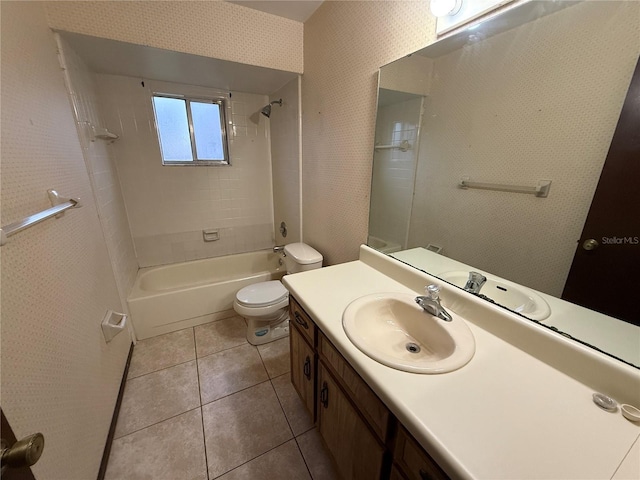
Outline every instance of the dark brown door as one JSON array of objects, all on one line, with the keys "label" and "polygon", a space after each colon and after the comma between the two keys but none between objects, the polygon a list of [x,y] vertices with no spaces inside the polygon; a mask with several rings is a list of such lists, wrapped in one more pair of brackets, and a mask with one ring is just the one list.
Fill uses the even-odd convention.
[{"label": "dark brown door", "polygon": [[569,301],[640,326],[640,85],[640,61],[636,67],[584,227],[563,293],[562,298]]},{"label": "dark brown door", "polygon": [[[36,480],[29,466],[20,468],[7,468],[1,473],[2,480]],[[17,440],[11,427],[2,410],[0,408],[0,415],[1,419],[0,428],[1,436],[6,445],[11,446],[15,444]],[[5,447],[3,444],[3,450]]]}]

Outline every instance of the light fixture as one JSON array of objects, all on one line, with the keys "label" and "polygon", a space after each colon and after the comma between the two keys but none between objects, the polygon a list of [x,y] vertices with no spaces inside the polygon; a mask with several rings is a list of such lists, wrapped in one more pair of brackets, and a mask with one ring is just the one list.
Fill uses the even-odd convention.
[{"label": "light fixture", "polygon": [[432,14],[437,17],[450,16],[457,14],[461,9],[463,0],[431,0],[430,5],[430,9]]}]

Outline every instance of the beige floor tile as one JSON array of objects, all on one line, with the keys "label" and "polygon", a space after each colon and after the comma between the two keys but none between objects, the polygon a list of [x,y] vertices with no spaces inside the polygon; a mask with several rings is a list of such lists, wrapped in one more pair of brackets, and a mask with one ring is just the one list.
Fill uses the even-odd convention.
[{"label": "beige floor tile", "polygon": [[192,409],[200,405],[196,362],[192,361],[128,380],[126,385],[115,433],[116,438],[120,437],[162,421]]},{"label": "beige floor tile", "polygon": [[195,353],[194,334],[192,328],[186,329],[140,341],[136,345],[133,352],[128,374],[128,378],[133,378],[195,359]]},{"label": "beige floor tile", "polygon": [[248,343],[246,339],[246,324],[243,318],[239,316],[235,316],[226,319],[195,327],[195,334],[197,354],[198,358],[230,348]]},{"label": "beige floor tile", "polygon": [[285,373],[290,371],[289,337],[286,337],[257,347],[264,363],[270,378],[274,378]]},{"label": "beige floor tile", "polygon": [[321,437],[316,428],[315,428],[295,438],[298,444],[301,452],[313,479],[314,480],[339,480],[339,476],[333,464],[329,455],[322,442]]},{"label": "beige floor tile", "polygon": [[272,383],[290,426],[295,436],[299,435],[313,428],[312,418],[306,409],[304,404],[298,395],[290,379],[289,373],[273,378]]},{"label": "beige floor tile", "polygon": [[202,405],[268,380],[268,376],[255,346],[245,345],[226,350],[198,359],[201,399]]},{"label": "beige floor tile", "polygon": [[200,407],[183,414],[121,438],[114,440],[104,480],[174,480],[178,479],[193,480],[207,480],[207,474],[201,412]]},{"label": "beige floor tile", "polygon": [[294,439],[266,453],[255,459],[220,477],[220,480],[300,480],[311,479],[301,454]]},{"label": "beige floor tile", "polygon": [[203,416],[206,448],[210,478],[215,478],[278,446],[292,438],[292,434],[270,382],[265,382],[203,406]]}]

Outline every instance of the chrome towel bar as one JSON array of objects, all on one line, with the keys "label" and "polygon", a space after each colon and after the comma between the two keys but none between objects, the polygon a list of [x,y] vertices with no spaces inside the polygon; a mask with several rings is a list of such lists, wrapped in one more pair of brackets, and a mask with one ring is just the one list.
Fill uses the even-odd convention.
[{"label": "chrome towel bar", "polygon": [[469,177],[462,177],[462,178],[458,185],[460,188],[465,189],[471,188],[480,189],[502,191],[518,193],[533,194],[538,197],[545,198],[548,196],[552,180],[540,180],[536,186],[526,186],[488,183],[474,182],[470,181]]},{"label": "chrome towel bar", "polygon": [[9,237],[29,227],[52,217],[58,217],[62,216],[63,212],[71,208],[77,208],[81,207],[79,198],[66,198],[62,197],[54,190],[48,190],[47,193],[52,206],[51,208],[45,210],[29,216],[19,221],[3,226],[0,230],[0,246],[5,245]]},{"label": "chrome towel bar", "polygon": [[399,144],[385,145],[376,145],[374,146],[374,150],[383,150],[396,149],[400,150],[404,152],[408,151],[411,147],[411,144],[406,140],[402,140]]}]

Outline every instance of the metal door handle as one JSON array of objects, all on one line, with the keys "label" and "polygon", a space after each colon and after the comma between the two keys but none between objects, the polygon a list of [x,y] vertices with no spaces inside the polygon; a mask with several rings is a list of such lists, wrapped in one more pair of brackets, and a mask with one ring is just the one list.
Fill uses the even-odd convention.
[{"label": "metal door handle", "polygon": [[590,251],[595,249],[599,247],[599,243],[597,240],[593,239],[588,239],[584,241],[583,245],[582,245],[584,250]]},{"label": "metal door handle", "polygon": [[327,383],[328,382],[323,382],[323,385],[320,394],[320,400],[323,406],[326,408],[328,407],[329,395],[329,389]]},{"label": "metal door handle", "polygon": [[0,472],[4,472],[6,468],[20,468],[34,465],[39,459],[42,454],[44,447],[44,436],[40,433],[35,433],[20,440],[10,447],[4,439],[1,440],[1,447],[0,460],[1,468]]},{"label": "metal door handle", "polygon": [[296,323],[297,323],[303,327],[303,328],[308,329],[308,324],[297,311],[295,313],[294,311],[294,316]]},{"label": "metal door handle", "polygon": [[310,358],[308,355],[305,360],[303,368],[303,372],[307,379],[310,379],[311,373],[311,363]]}]

